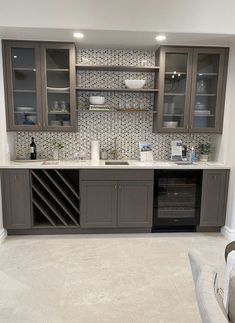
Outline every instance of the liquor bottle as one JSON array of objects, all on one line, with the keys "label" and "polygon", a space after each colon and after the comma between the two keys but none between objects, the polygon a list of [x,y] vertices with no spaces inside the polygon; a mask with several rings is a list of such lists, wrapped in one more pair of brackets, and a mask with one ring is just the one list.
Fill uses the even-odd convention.
[{"label": "liquor bottle", "polygon": [[36,147],[36,145],[34,141],[34,137],[32,137],[32,140],[30,146],[30,156],[31,160],[35,160],[37,156]]}]

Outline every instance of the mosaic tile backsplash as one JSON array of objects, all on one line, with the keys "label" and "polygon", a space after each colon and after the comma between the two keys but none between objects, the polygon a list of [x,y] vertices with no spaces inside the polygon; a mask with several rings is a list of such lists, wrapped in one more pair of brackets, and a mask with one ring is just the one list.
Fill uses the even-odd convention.
[{"label": "mosaic tile backsplash", "polygon": [[[139,150],[138,146],[140,141],[146,141],[153,144],[154,158],[161,160],[170,158],[170,145],[172,140],[182,139],[185,144],[189,146],[193,146],[197,148],[200,144],[208,141],[210,136],[206,134],[202,135],[176,134],[153,134],[152,129],[153,93],[147,93],[98,92],[97,94],[106,96],[106,105],[115,108],[123,108],[127,104],[140,107],[150,111],[134,113],[124,112],[94,112],[86,111],[89,105],[88,96],[96,94],[96,92],[78,92],[77,99],[78,111],[78,129],[76,133],[51,132],[16,132],[15,147],[17,158],[29,158],[29,147],[31,140],[31,136],[35,137],[38,153],[38,158],[52,158],[52,141],[59,141],[65,146],[60,152],[60,159],[90,158],[90,144],[91,140],[100,140],[101,149],[108,151],[108,158],[112,158],[112,152],[115,147],[115,137],[117,144],[117,158],[122,159],[139,159]],[[131,50],[120,50],[102,49],[98,50],[90,49],[77,49],[77,63],[83,64],[106,65],[134,65],[153,66],[155,63],[155,55],[153,51]],[[142,78],[146,79],[146,87],[151,88],[154,86],[154,73],[95,71],[83,71],[77,72],[77,82],[79,87],[119,88],[124,86],[124,80],[130,78]]]}]

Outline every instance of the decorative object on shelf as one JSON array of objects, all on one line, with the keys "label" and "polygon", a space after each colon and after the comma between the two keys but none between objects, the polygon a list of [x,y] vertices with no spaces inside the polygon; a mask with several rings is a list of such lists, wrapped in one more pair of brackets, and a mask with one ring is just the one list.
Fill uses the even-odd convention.
[{"label": "decorative object on shelf", "polygon": [[89,101],[91,105],[103,105],[105,102],[105,97],[103,96],[90,96],[89,99]]},{"label": "decorative object on shelf", "polygon": [[178,127],[178,121],[164,121],[163,124],[164,127],[167,128],[174,128]]},{"label": "decorative object on shelf", "polygon": [[206,143],[200,144],[199,148],[200,152],[200,161],[205,162],[207,162],[209,158],[209,154],[211,153],[211,148],[212,148],[210,143],[208,142]]},{"label": "decorative object on shelf", "polygon": [[146,82],[146,80],[139,80],[135,79],[137,80],[125,80],[124,82],[127,88],[130,89],[142,89],[144,86]]},{"label": "decorative object on shelf", "polygon": [[47,90],[53,92],[70,91],[68,90],[71,88],[67,87],[62,87],[64,88],[60,87],[48,87],[47,85]]},{"label": "decorative object on shelf", "polygon": [[96,105],[90,105],[89,107],[89,111],[111,111],[110,107],[102,105],[94,104]]},{"label": "decorative object on shelf", "polygon": [[35,112],[35,108],[33,107],[18,107],[18,105],[15,109],[16,111],[21,112]]},{"label": "decorative object on shelf", "polygon": [[60,141],[56,141],[56,140],[52,142],[53,152],[53,160],[59,160],[59,154],[60,150],[64,148],[64,146]]}]

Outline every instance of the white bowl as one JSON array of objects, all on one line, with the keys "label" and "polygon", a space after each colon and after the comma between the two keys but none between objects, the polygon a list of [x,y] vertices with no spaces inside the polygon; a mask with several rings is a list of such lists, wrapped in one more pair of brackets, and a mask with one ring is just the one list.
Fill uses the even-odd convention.
[{"label": "white bowl", "polygon": [[164,123],[163,121],[163,126],[166,128],[176,128],[178,125],[178,121],[165,121]]},{"label": "white bowl", "polygon": [[105,97],[101,96],[90,96],[89,99],[90,104],[95,105],[101,105],[105,103]]},{"label": "white bowl", "polygon": [[132,89],[139,89],[143,88],[144,84],[145,86],[146,80],[126,80],[124,81],[127,88]]}]

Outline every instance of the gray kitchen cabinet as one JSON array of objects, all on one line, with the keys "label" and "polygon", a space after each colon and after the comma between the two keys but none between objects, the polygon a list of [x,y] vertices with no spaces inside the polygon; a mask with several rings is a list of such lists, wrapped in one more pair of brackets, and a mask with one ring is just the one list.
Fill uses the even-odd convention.
[{"label": "gray kitchen cabinet", "polygon": [[76,89],[75,66],[75,45],[71,43],[67,43],[19,41],[8,41],[3,41],[4,77],[6,100],[7,131],[72,131],[76,130]]},{"label": "gray kitchen cabinet", "polygon": [[153,186],[151,181],[120,181],[118,184],[118,210],[117,223],[118,227],[152,227],[152,217],[153,195]]},{"label": "gray kitchen cabinet", "polygon": [[86,228],[109,228],[116,227],[116,220],[117,198],[117,183],[114,181],[82,181],[81,186],[81,214],[80,221],[81,227]]},{"label": "gray kitchen cabinet", "polygon": [[228,186],[229,170],[204,170],[203,173],[202,190],[201,205],[200,226],[209,227],[222,227],[225,223]]},{"label": "gray kitchen cabinet", "polygon": [[157,57],[159,57],[160,72],[159,77],[159,94],[157,104],[157,112],[153,116],[153,132],[170,133],[222,133],[225,94],[228,59],[228,48],[198,47],[162,46],[159,50]]},{"label": "gray kitchen cabinet", "polygon": [[153,171],[151,170],[92,170],[80,170],[80,181],[81,211],[80,222],[82,228],[112,228],[116,227],[121,228],[150,228],[152,224],[153,194]]},{"label": "gray kitchen cabinet", "polygon": [[30,189],[29,170],[4,170],[2,173],[2,190],[3,210],[4,218],[3,216],[4,226],[7,229],[26,229],[31,228],[31,200]]}]

